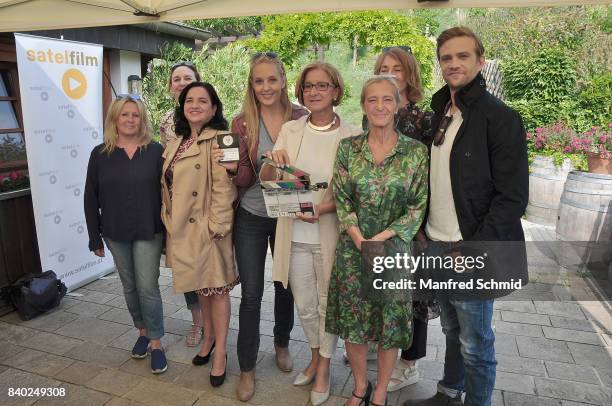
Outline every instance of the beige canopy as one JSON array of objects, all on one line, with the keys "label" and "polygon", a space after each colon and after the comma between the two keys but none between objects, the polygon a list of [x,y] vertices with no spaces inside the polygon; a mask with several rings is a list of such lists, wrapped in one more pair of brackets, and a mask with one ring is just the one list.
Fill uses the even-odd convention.
[{"label": "beige canopy", "polygon": [[437,1],[397,0],[227,0],[28,0],[0,0],[0,32],[27,31],[143,23],[165,21],[179,21],[193,19],[306,12],[365,10],[366,9],[399,9],[445,7],[450,8],[479,7],[503,7],[608,4],[609,0],[459,0]]}]

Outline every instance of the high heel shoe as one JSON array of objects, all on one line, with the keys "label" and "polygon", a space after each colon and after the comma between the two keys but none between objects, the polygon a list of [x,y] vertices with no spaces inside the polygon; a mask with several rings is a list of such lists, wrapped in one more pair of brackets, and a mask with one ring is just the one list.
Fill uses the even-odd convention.
[{"label": "high heel shoe", "polygon": [[214,341],[207,355],[201,357],[198,353],[192,360],[192,364],[196,366],[206,365],[209,361],[212,353],[215,347],[215,343]]},{"label": "high heel shoe", "polygon": [[310,396],[311,404],[314,406],[319,406],[323,404],[328,400],[330,396],[331,382],[331,372],[330,374],[328,384],[328,386],[326,392],[317,392],[313,390],[310,391]]},{"label": "high heel shoe", "polygon": [[221,376],[212,375],[212,369],[211,367],[210,382],[211,386],[215,387],[219,387],[223,384],[226,377],[227,365],[227,354],[225,357],[226,362],[224,372]]},{"label": "high heel shoe", "polygon": [[293,385],[296,386],[305,386],[310,384],[314,381],[316,374],[314,374],[310,377],[302,372],[300,372],[296,377],[294,380]]},{"label": "high heel shoe", "polygon": [[370,404],[370,398],[372,394],[373,388],[372,389],[372,385],[368,380],[368,383],[366,391],[364,395],[360,396],[356,395],[354,391],[352,392],[352,396],[360,400],[359,406],[363,404],[365,405],[363,406],[369,406]]}]

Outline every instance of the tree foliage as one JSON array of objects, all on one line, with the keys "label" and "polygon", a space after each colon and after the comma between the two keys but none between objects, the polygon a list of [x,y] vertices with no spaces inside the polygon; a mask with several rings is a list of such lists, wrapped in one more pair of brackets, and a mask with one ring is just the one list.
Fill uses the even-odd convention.
[{"label": "tree foliage", "polygon": [[328,46],[333,42],[342,42],[354,47],[356,38],[358,47],[369,47],[376,52],[387,46],[402,45],[410,46],[416,58],[421,65],[423,81],[426,85],[430,83],[432,74],[433,43],[423,35],[424,20],[391,11],[381,11],[374,10],[358,12],[293,14],[263,17],[264,29],[259,38],[246,40],[244,45],[259,51],[276,51],[283,61],[289,65],[293,65],[299,56],[308,48],[314,46]]},{"label": "tree foliage", "polygon": [[230,121],[240,110],[246,89],[249,65],[249,52],[241,45],[232,45],[222,48],[210,55],[206,47],[199,51],[194,51],[179,43],[167,45],[162,49],[160,58],[152,60],[148,73],[143,80],[143,93],[154,128],[156,134],[158,134],[159,125],[165,113],[175,108],[175,103],[169,92],[168,85],[171,65],[178,61],[193,61],[202,77],[203,81],[210,82],[215,87],[223,104],[225,117]]},{"label": "tree foliage", "polygon": [[211,31],[215,35],[245,35],[258,33],[263,29],[262,18],[258,16],[251,16],[247,17],[233,17],[227,18],[205,19],[187,21],[188,25],[205,30]]}]

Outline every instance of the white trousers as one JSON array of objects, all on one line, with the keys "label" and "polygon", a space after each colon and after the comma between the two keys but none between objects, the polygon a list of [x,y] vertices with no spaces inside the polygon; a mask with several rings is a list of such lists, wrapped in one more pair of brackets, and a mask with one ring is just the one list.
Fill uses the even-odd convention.
[{"label": "white trousers", "polygon": [[330,334],[325,332],[325,319],[327,303],[327,299],[331,270],[324,272],[320,245],[292,242],[289,272],[289,281],[297,310],[302,326],[311,348],[319,348],[319,355],[328,358],[332,358],[337,345],[338,336]]}]

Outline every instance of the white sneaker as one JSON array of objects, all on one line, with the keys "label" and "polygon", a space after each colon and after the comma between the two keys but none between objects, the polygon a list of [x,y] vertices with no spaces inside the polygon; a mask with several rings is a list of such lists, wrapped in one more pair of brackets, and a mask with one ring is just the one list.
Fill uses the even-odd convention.
[{"label": "white sneaker", "polygon": [[[370,361],[377,360],[377,342],[369,342],[368,345],[368,351],[366,355],[366,361]],[[349,361],[348,355],[346,351],[346,349],[343,354],[344,360],[347,364]]]},{"label": "white sneaker", "polygon": [[411,366],[407,366],[400,360],[397,361],[392,374],[391,379],[389,382],[387,392],[394,392],[399,390],[407,386],[417,383],[420,379],[419,373],[417,369],[416,364]]}]

